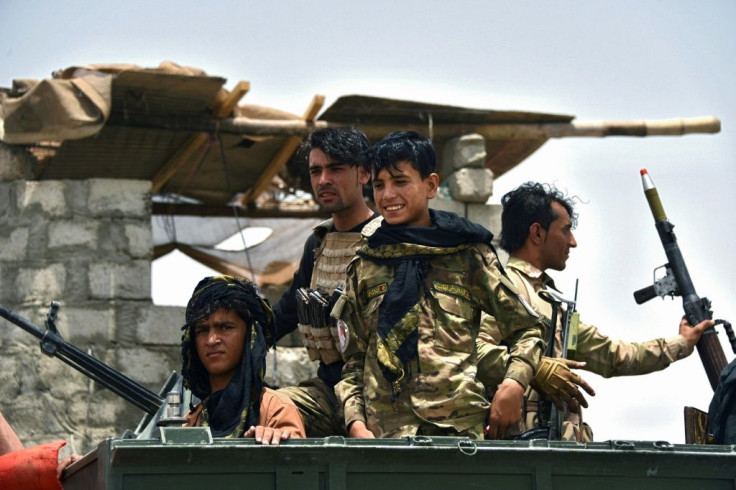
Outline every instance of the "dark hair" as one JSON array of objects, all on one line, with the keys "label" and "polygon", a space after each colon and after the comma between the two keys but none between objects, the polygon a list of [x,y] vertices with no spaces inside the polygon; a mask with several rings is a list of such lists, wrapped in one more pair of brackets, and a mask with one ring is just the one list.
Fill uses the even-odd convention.
[{"label": "dark hair", "polygon": [[559,217],[554,211],[551,205],[553,201],[563,206],[570,216],[573,228],[577,225],[577,215],[574,211],[574,202],[572,198],[568,198],[552,185],[533,182],[527,182],[504,195],[501,201],[503,206],[500,245],[505,251],[511,253],[521,248],[525,242],[532,224],[539,223],[543,229],[548,230],[551,223]]},{"label": "dark hair", "polygon": [[307,138],[303,143],[300,150],[307,157],[312,149],[318,149],[324,152],[325,154],[339,162],[353,166],[365,166],[365,153],[369,146],[368,140],[365,134],[354,126],[344,126],[340,127],[331,127],[314,131]]},{"label": "dark hair", "polygon": [[435,172],[436,164],[436,157],[434,147],[431,140],[412,131],[391,132],[372,147],[367,154],[367,164],[373,178],[384,168],[390,172],[398,169],[398,164],[403,161],[409,161],[414,169],[418,171],[422,179],[426,179],[431,174]]}]

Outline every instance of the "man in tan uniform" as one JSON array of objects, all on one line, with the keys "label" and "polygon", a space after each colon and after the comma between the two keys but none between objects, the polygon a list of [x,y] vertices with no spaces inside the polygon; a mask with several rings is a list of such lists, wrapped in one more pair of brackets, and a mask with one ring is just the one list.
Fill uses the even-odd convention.
[{"label": "man in tan uniform", "polygon": [[[578,246],[572,232],[577,219],[572,200],[564,196],[552,186],[529,182],[508,193],[502,199],[503,210],[502,218],[501,247],[511,255],[505,270],[524,298],[539,315],[551,321],[552,305],[538,296],[539,291],[546,288],[556,289],[552,278],[546,273],[547,269],[564,270],[571,248]],[[693,327],[683,318],[680,324],[678,335],[669,339],[656,339],[645,342],[628,342],[612,339],[604,335],[594,326],[580,323],[577,338],[577,349],[571,358],[586,364],[582,368],[606,377],[645,374],[664,369],[673,362],[689,356],[704,330],[714,325],[712,320],[707,320]],[[498,347],[498,334],[493,318],[486,318],[478,338],[479,350],[489,362],[505,363],[505,347]],[[519,427],[506,434],[511,437],[540,425],[537,412],[539,394],[530,388],[525,395],[525,414]],[[592,432],[587,424],[581,424],[577,414],[569,414],[563,426],[562,439],[592,440]],[[562,352],[560,341],[561,315],[557,315],[555,355],[559,356]],[[481,379],[491,389],[499,380]],[[483,372],[495,372],[489,368]]]}]

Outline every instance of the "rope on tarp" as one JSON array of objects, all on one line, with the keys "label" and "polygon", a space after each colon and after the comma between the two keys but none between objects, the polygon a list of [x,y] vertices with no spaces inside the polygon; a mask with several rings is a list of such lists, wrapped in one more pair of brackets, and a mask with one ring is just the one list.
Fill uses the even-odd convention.
[{"label": "rope on tarp", "polygon": [[[208,155],[212,145],[211,143],[204,146],[195,165],[191,169],[185,180],[179,188],[178,192],[173,192],[169,195],[173,198],[167,203],[172,207],[183,201],[182,196],[185,189],[186,189],[194,176],[201,168],[205,160]],[[159,215],[164,230],[171,243],[177,244],[178,242],[176,228],[176,218],[173,214]]]},{"label": "rope on tarp", "polygon": [[[243,245],[243,247],[248,267],[251,273],[251,279],[254,284],[257,284],[255,273],[251,262],[251,258],[241,224],[237,206],[231,206],[238,231],[240,235]],[[220,154],[223,165],[223,169],[227,190],[229,195],[233,195],[233,190],[230,183],[230,179],[224,145],[220,132],[217,132],[212,135],[218,139]]]}]

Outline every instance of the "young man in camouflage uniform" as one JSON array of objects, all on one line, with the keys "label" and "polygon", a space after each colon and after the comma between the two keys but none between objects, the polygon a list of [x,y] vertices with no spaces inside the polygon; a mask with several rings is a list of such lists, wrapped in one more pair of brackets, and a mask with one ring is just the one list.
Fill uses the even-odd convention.
[{"label": "young man in camouflage uniform", "polygon": [[[564,196],[554,187],[532,182],[528,182],[503,196],[501,247],[511,254],[505,270],[524,298],[541,317],[551,319],[552,305],[538,297],[538,291],[547,288],[556,289],[552,278],[546,273],[547,269],[564,270],[571,248],[578,246],[572,232],[577,218],[572,200]],[[690,355],[705,329],[713,325],[713,320],[707,320],[693,327],[683,317],[679,329],[679,335],[666,340],[661,338],[639,343],[614,340],[600,333],[596,327],[580,323],[577,338],[577,348],[572,358],[584,364],[582,368],[605,377],[645,374],[664,369],[672,363]],[[500,368],[507,359],[506,348],[497,345],[500,333],[492,317],[483,322],[478,340],[478,347],[484,358],[495,360]],[[539,427],[538,409],[539,394],[530,388],[525,395],[525,414],[520,425],[510,430],[508,436],[514,436],[525,430]],[[580,418],[572,412],[563,424],[562,438],[567,440],[592,441],[592,432],[587,424],[580,424]],[[562,352],[560,344],[561,322],[557,321],[555,353],[558,357]],[[494,379],[482,379],[489,388],[494,385]],[[494,372],[489,368],[483,372]]]},{"label": "young man in camouflage uniform", "polygon": [[343,362],[331,329],[303,323],[299,324],[297,312],[296,293],[299,288],[318,289],[329,294],[344,285],[346,268],[362,239],[360,232],[365,224],[378,215],[367,206],[363,196],[363,186],[371,179],[364,165],[364,154],[368,147],[367,137],[355,127],[338,127],[315,131],[309,136],[302,149],[308,154],[309,171],[314,198],[324,210],[331,213],[332,218],[319,224],[306,242],[300,264],[292,283],[274,307],[277,340],[299,327],[311,360],[319,362],[318,377],[281,390],[290,396],[299,409],[305,424],[308,437],[323,437],[331,435],[345,435],[342,412],[335,396],[334,385],[339,381]]},{"label": "young man in camouflage uniform", "polygon": [[375,201],[384,221],[371,223],[362,230],[367,242],[349,266],[346,287],[331,314],[339,321],[340,345],[347,364],[335,391],[343,405],[346,427],[351,437],[400,437],[410,435],[451,435],[481,438],[490,410],[481,384],[476,380],[477,360],[476,340],[482,311],[497,317],[510,354],[505,376],[495,396],[490,421],[491,435],[502,435],[508,425],[519,421],[523,391],[533,377],[544,351],[544,326],[534,312],[521,303],[512,284],[503,276],[497,257],[490,244],[493,235],[484,228],[452,214],[428,209],[428,200],[435,196],[440,179],[435,171],[435,151],[430,141],[413,132],[392,133],[372,148],[369,156]]}]

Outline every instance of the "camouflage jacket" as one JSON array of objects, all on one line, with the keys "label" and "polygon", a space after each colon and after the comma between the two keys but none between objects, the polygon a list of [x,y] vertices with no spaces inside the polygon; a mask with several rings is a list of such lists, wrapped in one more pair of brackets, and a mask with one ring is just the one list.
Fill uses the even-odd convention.
[{"label": "camouflage jacket", "polygon": [[[613,339],[603,334],[596,327],[580,322],[578,331],[577,352],[570,358],[588,363],[584,369],[606,377],[646,374],[664,369],[673,362],[689,356],[693,351],[682,336],[678,335],[669,339],[659,338],[644,342],[628,342]],[[544,318],[551,318],[552,306],[540,298],[536,293],[548,286],[556,289],[551,277],[522,259],[510,257],[506,267],[507,274],[512,280],[524,299]],[[483,322],[478,340],[479,348],[490,363],[504,364],[506,347],[496,345],[501,334],[492,318]],[[560,356],[561,350],[560,339],[561,325],[559,321],[556,330],[555,354]],[[493,368],[489,367],[485,370],[493,373]]]},{"label": "camouflage jacket", "polygon": [[[476,339],[479,329],[481,311],[498,317],[501,336],[510,346],[506,366],[497,367],[500,377],[511,377],[526,387],[534,375],[544,349],[543,325],[537,316],[520,301],[512,284],[502,275],[498,258],[488,245],[470,244],[455,252],[430,258],[419,301],[420,312],[418,322],[418,357],[405,368],[406,376],[401,380],[398,395],[384,376],[377,360],[377,333],[378,313],[385,293],[394,278],[395,265],[379,265],[363,257],[356,257],[348,267],[346,289],[332,313],[345,332],[341,347],[346,364],[341,381],[336,387],[336,393],[344,407],[346,427],[355,421],[362,421],[378,437],[399,437],[416,434],[420,427],[447,429],[447,435],[461,433],[477,438],[481,437],[489,406],[477,377],[477,360]],[[396,256],[428,251],[416,249],[420,244],[384,245],[370,251]]]},{"label": "camouflage jacket", "polygon": [[[578,329],[577,350],[571,359],[587,362],[584,369],[606,377],[645,374],[664,369],[670,364],[691,354],[693,350],[682,336],[678,335],[669,339],[660,338],[644,342],[627,342],[613,339],[600,333],[597,327],[580,322]],[[508,354],[506,347],[500,344],[501,333],[492,317],[484,317],[481,324],[481,330],[477,340],[479,355],[479,378],[487,388],[490,397],[502,380],[496,373],[507,362]],[[510,257],[506,266],[507,273],[525,300],[549,323],[553,307],[538,296],[537,292],[547,287],[556,288],[551,277],[522,259]],[[537,411],[538,393],[528,387],[525,396],[525,411],[520,425],[509,430],[506,437],[513,437],[525,431],[539,426]],[[577,432],[578,418],[576,414],[568,414],[563,430],[563,439],[572,439]],[[556,331],[555,356],[561,355],[561,321],[557,322]],[[592,441],[592,430],[586,426],[583,430],[582,439]],[[493,375],[484,377],[486,372]]]}]

